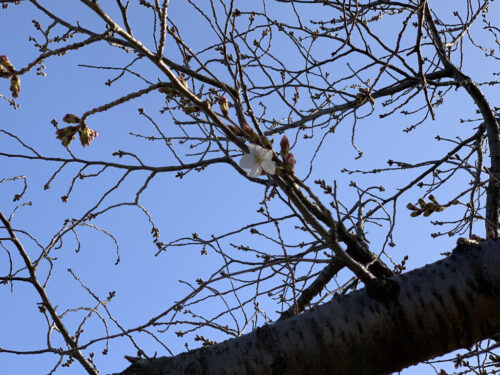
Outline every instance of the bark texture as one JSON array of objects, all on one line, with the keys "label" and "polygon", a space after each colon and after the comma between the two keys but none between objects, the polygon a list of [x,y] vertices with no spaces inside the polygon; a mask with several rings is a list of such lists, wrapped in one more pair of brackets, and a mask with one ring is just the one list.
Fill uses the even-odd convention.
[{"label": "bark texture", "polygon": [[313,374],[386,374],[472,344],[500,332],[500,238],[476,245],[460,241],[451,256],[437,262],[390,279],[378,288],[360,290],[340,299],[336,299],[299,315],[258,329],[242,337],[174,356],[150,359],[138,359],[119,375],[188,375]]}]

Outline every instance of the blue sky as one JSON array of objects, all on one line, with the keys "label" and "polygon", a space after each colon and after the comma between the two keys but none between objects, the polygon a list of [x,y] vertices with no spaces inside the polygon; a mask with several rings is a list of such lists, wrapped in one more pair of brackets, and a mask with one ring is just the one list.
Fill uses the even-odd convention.
[{"label": "blue sky", "polygon": [[[67,235],[59,249],[52,250],[53,270],[44,262],[39,272],[51,275],[47,290],[60,312],[80,306],[93,306],[96,302],[69,273],[69,268],[97,295],[104,299],[111,290],[118,293],[108,308],[124,327],[138,326],[188,294],[190,289],[182,280],[195,284],[196,277],[207,279],[223,260],[214,250],[202,256],[200,246],[173,247],[157,256],[147,216],[137,208],[128,206],[115,209],[89,223],[114,235],[89,227],[80,228],[78,239]],[[365,154],[356,160],[357,152],[351,145],[352,122],[348,119],[326,137],[308,181],[316,193],[321,194],[312,181],[319,178],[338,182],[339,196],[350,206],[356,202],[356,194],[349,184],[354,178],[360,186],[385,185],[388,196],[413,178],[417,171],[367,175],[340,173],[343,168],[365,170],[384,167],[388,159],[417,162],[440,157],[450,149],[451,145],[434,140],[436,135],[452,139],[471,136],[476,123],[460,123],[460,118],[476,118],[475,109],[470,99],[459,90],[451,93],[436,112],[436,121],[428,121],[411,133],[402,132],[410,121],[401,114],[380,120],[378,114],[385,112],[377,103],[375,114],[356,123],[356,144]],[[0,128],[15,134],[43,155],[58,157],[70,156],[55,137],[55,130],[50,121],[55,118],[60,122],[65,113],[80,113],[147,85],[142,79],[129,74],[109,87],[103,83],[117,74],[113,71],[81,67],[77,64],[114,67],[122,66],[135,57],[130,53],[100,43],[82,50],[44,61],[46,78],[36,74],[35,70],[21,77],[20,107],[16,111],[4,100],[0,100]],[[180,179],[173,174],[160,174],[151,182],[140,201],[160,229],[161,240],[168,243],[196,233],[205,240],[263,219],[256,211],[264,193],[263,187],[248,181],[228,165],[214,165],[199,173],[192,172]],[[0,179],[23,175],[27,176],[28,189],[21,203],[32,203],[16,211],[14,223],[17,228],[26,230],[45,247],[67,218],[78,218],[97,202],[103,193],[117,183],[124,173],[110,168],[97,177],[75,182],[68,203],[61,202],[81,166],[68,164],[52,181],[48,190],[42,189],[61,164],[0,157]],[[88,125],[100,134],[90,147],[83,149],[76,140],[70,147],[76,157],[134,164],[134,159],[126,156],[120,159],[110,154],[120,149],[139,155],[144,164],[157,166],[175,164],[175,157],[163,143],[144,140],[129,134],[157,135],[151,123],[137,112],[143,107],[170,137],[183,135],[171,119],[159,112],[165,100],[162,95],[155,93],[89,118]],[[38,350],[46,345],[46,323],[36,304],[38,299],[30,286],[17,283],[0,287],[2,306],[0,325],[0,347],[15,350]],[[419,267],[441,258],[440,252],[453,249],[456,238],[441,237],[433,240],[428,234],[436,230],[425,217],[411,218],[404,206],[409,202],[415,202],[422,193],[418,190],[408,193],[399,203],[394,241],[397,246],[389,252],[396,263],[409,254],[408,269]],[[31,20],[37,18],[45,27],[49,22],[31,5],[27,3],[0,11],[0,55],[7,55],[16,68],[24,66],[38,54],[28,40],[30,35],[42,36],[33,28]],[[215,37],[201,18],[193,15],[186,4],[171,3],[170,15],[194,52],[202,49]],[[57,361],[53,355],[15,356],[0,353],[0,362],[5,372],[19,374],[48,373]],[[125,339],[111,340],[109,355],[100,355],[105,346],[103,341],[93,346],[99,368],[103,374],[124,369],[127,364],[122,355],[134,355],[134,347]],[[463,71],[477,81],[490,80],[495,65],[467,42]],[[102,25],[76,0],[51,5],[54,12],[71,21],[78,19],[81,25],[103,31]],[[132,200],[148,174],[135,172],[104,202],[104,206]],[[320,138],[300,139],[293,151],[297,160],[296,175],[305,177]],[[153,47],[151,16],[134,2],[132,26],[147,47]],[[229,252],[235,251],[231,245],[245,244],[277,251],[265,239],[246,230],[232,239],[221,240],[221,246]],[[18,204],[10,198],[22,189],[22,182],[0,183],[0,210],[9,215]],[[162,337],[171,352],[185,351],[185,341],[192,348],[198,346],[192,333],[180,339],[173,333],[180,327],[174,327]],[[137,342],[152,354],[164,355],[168,352],[147,334],[137,335]],[[380,248],[384,242],[386,230],[374,225],[366,225],[372,248]],[[221,301],[210,301],[193,308],[193,313],[212,316],[223,310]],[[88,338],[105,335],[105,327],[99,319],[91,318],[82,336]],[[17,142],[0,133],[0,151],[8,153],[24,153]],[[264,104],[277,120],[289,113],[274,97]],[[272,3],[268,9],[270,15],[295,22],[292,11],[283,11],[283,5]],[[458,176],[438,200],[452,197],[470,178]],[[151,83],[163,77],[146,61],[136,66]],[[302,232],[293,229],[296,222],[285,225],[287,243],[299,243],[304,240]],[[277,35],[280,55],[294,69],[291,47]],[[262,296],[259,306],[275,319],[279,305]],[[87,311],[68,312],[67,325],[74,330]],[[31,256],[36,257],[39,251],[35,243],[24,236],[23,241]],[[59,368],[56,374],[81,374],[81,368],[74,364],[68,368]],[[8,254],[0,252],[0,273],[8,273]],[[342,61],[331,68],[331,75],[344,75],[347,68]],[[271,205],[276,216],[288,214],[284,206],[275,201]],[[167,44],[166,55],[181,63],[173,44]],[[378,32],[390,35],[392,24],[377,23]],[[431,373],[430,368],[406,369],[403,374]],[[225,338],[211,330],[200,332],[217,341]],[[317,15],[308,8],[300,8],[303,19]],[[494,101],[496,88],[484,87],[484,93]],[[435,8],[441,17],[451,17],[452,10]],[[8,80],[0,82],[0,93],[8,95]],[[319,45],[313,52],[326,54],[327,46]],[[178,151],[189,152],[187,145],[174,144]],[[424,103],[421,96],[409,109],[415,109]],[[118,241],[120,262],[116,266],[117,252],[114,238]],[[273,237],[275,230],[268,228],[261,230]],[[96,173],[100,168],[92,167],[84,173]],[[242,298],[249,298],[251,291],[242,291]],[[227,325],[236,326],[232,318],[227,317]],[[451,208],[447,213],[451,216],[460,210]],[[238,325],[243,317],[241,311],[237,313]],[[117,10],[110,7],[111,15],[118,16]],[[370,107],[365,106],[360,113],[369,113]],[[215,74],[228,74],[215,67]],[[499,7],[492,3],[491,15]],[[235,297],[227,297],[231,303],[236,303]],[[14,265],[20,263],[13,253]],[[56,339],[53,346],[64,345]],[[264,323],[262,315],[257,322]]]}]

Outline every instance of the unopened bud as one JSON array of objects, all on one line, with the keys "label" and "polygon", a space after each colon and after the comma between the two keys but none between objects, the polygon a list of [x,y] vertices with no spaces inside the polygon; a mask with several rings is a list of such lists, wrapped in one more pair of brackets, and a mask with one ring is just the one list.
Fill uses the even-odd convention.
[{"label": "unopened bud", "polygon": [[64,147],[68,147],[72,141],[75,137],[76,132],[78,131],[78,127],[76,126],[70,126],[59,129],[56,130],[56,138],[59,139]]},{"label": "unopened bud", "polygon": [[426,207],[426,203],[424,199],[423,198],[419,198],[418,201],[418,202],[421,207],[421,208],[425,209]]},{"label": "unopened bud", "polygon": [[280,142],[280,148],[281,148],[280,152],[282,157],[285,158],[289,151],[290,147],[289,140],[287,136],[285,135],[284,134]]},{"label": "unopened bud", "polygon": [[12,94],[13,97],[16,98],[19,96],[20,88],[20,80],[18,76],[16,75],[11,78],[10,90]]},{"label": "unopened bud", "polygon": [[197,112],[199,112],[199,108],[195,106],[185,106],[184,108],[183,106],[183,110],[187,115]]},{"label": "unopened bud", "polygon": [[439,204],[433,194],[430,194],[429,197],[430,200],[436,204]]},{"label": "unopened bud", "polygon": [[241,126],[244,132],[250,135],[251,134],[253,134],[253,129],[246,123],[245,123]]},{"label": "unopened bud", "polygon": [[12,64],[9,60],[7,56],[3,55],[1,55],[0,58],[0,72],[13,72],[14,70],[14,68]]},{"label": "unopened bud", "polygon": [[242,127],[244,135],[251,143],[259,143],[259,137],[247,123],[245,123],[240,127]]},{"label": "unopened bud", "polygon": [[418,209],[414,204],[410,203],[408,203],[406,207],[407,208],[410,210],[418,210]]},{"label": "unopened bud", "polygon": [[82,126],[78,129],[79,133],[80,141],[83,147],[88,146],[90,146],[93,139],[97,137],[98,137],[98,133],[94,130],[89,128],[86,126]]},{"label": "unopened bud", "polygon": [[63,121],[67,123],[80,123],[80,119],[77,115],[68,113],[63,117]]},{"label": "unopened bud", "polygon": [[226,117],[228,116],[229,104],[227,99],[225,96],[221,96],[218,100],[219,105],[223,116]]},{"label": "unopened bud", "polygon": [[292,173],[294,170],[294,165],[296,164],[296,160],[294,157],[293,153],[289,152],[286,156],[285,160],[285,164],[288,170],[290,170]]}]

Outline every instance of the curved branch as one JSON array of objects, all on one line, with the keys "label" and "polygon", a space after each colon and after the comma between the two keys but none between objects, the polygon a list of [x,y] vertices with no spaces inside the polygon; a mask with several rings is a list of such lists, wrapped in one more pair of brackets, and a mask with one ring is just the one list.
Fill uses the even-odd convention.
[{"label": "curved branch", "polygon": [[485,96],[477,84],[470,77],[466,75],[456,66],[449,59],[434,22],[427,3],[425,5],[425,17],[430,33],[433,42],[441,62],[445,68],[458,83],[463,86],[478,108],[483,118],[487,133],[488,141],[490,148],[490,181],[487,189],[486,210],[486,234],[487,238],[498,237],[499,231],[499,210],[500,188],[499,184],[500,178],[500,136],[499,123],[496,118],[494,112]]}]

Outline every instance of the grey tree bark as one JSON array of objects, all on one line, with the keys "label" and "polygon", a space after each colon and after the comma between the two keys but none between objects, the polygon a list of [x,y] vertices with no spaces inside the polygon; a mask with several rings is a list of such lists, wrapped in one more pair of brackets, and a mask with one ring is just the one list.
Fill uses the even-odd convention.
[{"label": "grey tree bark", "polygon": [[336,298],[325,304],[296,316],[257,329],[252,333],[211,346],[202,348],[175,356],[150,359],[135,359],[130,367],[118,374],[123,375],[166,375],[195,374],[199,375],[300,374],[386,374],[475,343],[500,332],[500,238],[477,244],[460,240],[450,256],[435,263],[389,279],[378,287],[356,291],[343,298]]}]

